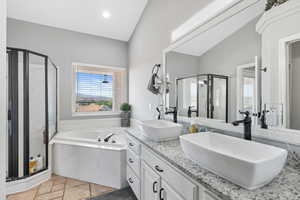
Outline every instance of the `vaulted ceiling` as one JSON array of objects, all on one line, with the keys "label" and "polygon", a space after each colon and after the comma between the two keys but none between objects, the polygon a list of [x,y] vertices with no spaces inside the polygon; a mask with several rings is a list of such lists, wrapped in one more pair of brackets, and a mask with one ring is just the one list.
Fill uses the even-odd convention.
[{"label": "vaulted ceiling", "polygon": [[[148,0],[21,0],[8,0],[8,17],[29,22],[65,29],[115,39],[125,41],[129,40],[143,12]],[[103,13],[105,13],[108,18],[103,17]]]}]

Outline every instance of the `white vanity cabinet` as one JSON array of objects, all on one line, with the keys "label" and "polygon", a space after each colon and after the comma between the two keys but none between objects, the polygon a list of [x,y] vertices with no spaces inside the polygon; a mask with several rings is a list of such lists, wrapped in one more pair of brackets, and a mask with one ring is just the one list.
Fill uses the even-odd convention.
[{"label": "white vanity cabinet", "polygon": [[141,163],[140,158],[140,153],[141,145],[137,140],[130,136],[127,137],[128,142],[127,157],[127,180],[129,184],[136,196],[138,200],[142,199],[140,197],[141,178],[140,180],[140,167]]},{"label": "white vanity cabinet", "polygon": [[146,200],[159,200],[159,195],[161,180],[160,176],[154,171],[144,162],[142,160],[141,169],[141,199]]},{"label": "white vanity cabinet", "polygon": [[163,180],[161,182],[161,188],[159,194],[161,200],[186,200],[181,196],[169,185],[168,184],[168,183]]},{"label": "white vanity cabinet", "polygon": [[221,200],[212,195],[203,187],[185,175],[162,158],[157,154],[134,138],[128,135],[127,169],[127,179],[129,184],[136,196],[140,200]]}]

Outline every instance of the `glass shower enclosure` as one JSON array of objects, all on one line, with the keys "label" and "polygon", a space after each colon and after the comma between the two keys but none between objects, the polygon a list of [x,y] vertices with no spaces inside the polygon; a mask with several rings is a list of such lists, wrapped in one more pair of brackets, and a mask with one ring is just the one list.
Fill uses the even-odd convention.
[{"label": "glass shower enclosure", "polygon": [[178,78],[176,80],[176,103],[178,110],[178,114],[181,116],[188,116],[188,112],[191,111],[196,114],[193,116],[205,118],[216,119],[228,122],[228,76],[213,74],[200,74],[186,77]]},{"label": "glass shower enclosure", "polygon": [[12,48],[7,47],[8,86],[7,90],[8,98],[7,112],[8,116],[7,147],[6,159],[7,163],[6,174],[7,181],[13,181],[25,178],[31,176],[48,169],[48,142],[57,133],[57,123],[58,119],[57,112],[57,67],[48,56],[39,53],[24,49]]}]

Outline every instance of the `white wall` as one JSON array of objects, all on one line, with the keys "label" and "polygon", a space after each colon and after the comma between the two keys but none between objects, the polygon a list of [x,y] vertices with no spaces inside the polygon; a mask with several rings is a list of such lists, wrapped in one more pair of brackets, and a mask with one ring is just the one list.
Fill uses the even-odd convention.
[{"label": "white wall", "polygon": [[4,91],[6,91],[6,0],[1,0],[0,3],[0,91],[2,91],[2,94],[0,96],[0,200],[4,200],[5,198],[5,179],[6,177],[5,172],[6,164],[5,160],[6,144],[6,125],[7,121],[6,116],[7,118],[6,111],[6,95]]},{"label": "white wall", "polygon": [[192,75],[198,74],[199,68],[199,57],[195,56],[188,55],[175,52],[168,52],[166,56],[166,71],[169,75],[171,83],[169,98],[170,107],[171,106],[176,106],[175,96],[176,90],[176,78],[179,78]]},{"label": "white wall", "polygon": [[170,45],[170,35],[172,30],[173,30],[183,23],[195,13],[212,1],[210,0],[149,0],[148,4],[144,11],[143,15],[130,41],[129,48],[129,63],[130,67],[129,72],[129,100],[133,107],[133,117],[139,119],[146,119],[153,118],[155,113],[157,112],[149,110],[149,104],[152,104],[154,108],[159,102],[158,97],[147,91],[147,83],[148,83],[153,65],[157,63],[162,63],[162,51]]},{"label": "white wall", "polygon": [[60,93],[59,98],[60,118],[64,120],[69,119],[73,119],[72,114],[71,99],[72,95],[72,62],[86,63],[89,64],[115,66],[124,67],[128,67],[128,43],[116,40],[104,38],[56,28],[21,21],[12,19],[8,19],[7,29],[7,42],[8,46],[28,49],[48,55],[59,68],[59,75],[60,79],[59,83]]}]

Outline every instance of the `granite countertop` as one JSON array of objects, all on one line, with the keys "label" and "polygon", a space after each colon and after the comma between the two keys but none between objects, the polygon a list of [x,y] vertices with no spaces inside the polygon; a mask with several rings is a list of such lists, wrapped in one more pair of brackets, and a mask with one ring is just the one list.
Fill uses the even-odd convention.
[{"label": "granite countertop", "polygon": [[185,157],[184,153],[180,145],[180,140],[175,140],[163,142],[154,142],[143,136],[141,131],[137,129],[128,129],[127,131],[129,134],[148,147],[163,158],[168,161],[175,167],[187,175],[224,200],[300,200],[300,164],[299,159],[296,154],[291,153],[289,154],[287,164],[279,175],[269,184],[261,188],[251,191],[242,188],[204,169],[192,161]]}]

